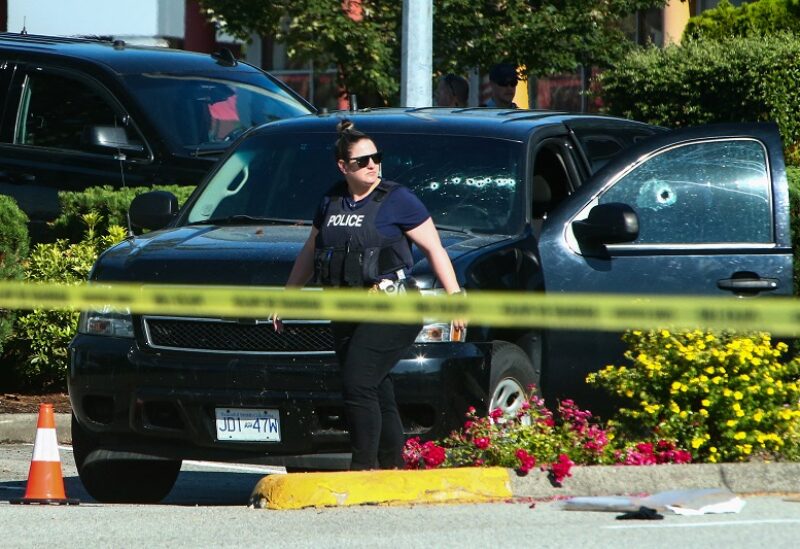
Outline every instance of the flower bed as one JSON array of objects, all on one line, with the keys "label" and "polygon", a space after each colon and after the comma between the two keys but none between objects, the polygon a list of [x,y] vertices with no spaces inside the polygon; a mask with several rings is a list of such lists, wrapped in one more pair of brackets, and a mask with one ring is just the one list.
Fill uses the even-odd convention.
[{"label": "flower bed", "polygon": [[479,417],[473,407],[468,410],[463,427],[441,441],[422,441],[418,436],[409,440],[403,451],[407,469],[474,466],[500,466],[514,469],[523,476],[537,466],[547,472],[552,482],[559,486],[574,464],[651,465],[669,463],[740,461],[756,458],[796,460],[800,454],[800,387],[796,381],[800,372],[800,359],[782,360],[789,347],[783,342],[774,343],[768,334],[741,334],[692,331],[674,334],[667,330],[631,331],[624,336],[629,348],[626,356],[630,365],[608,367],[588,377],[587,382],[603,387],[622,403],[615,416],[603,425],[569,399],[560,401],[554,414],[531,389],[530,396],[515,416],[505,416],[500,409],[491,410],[486,417]]}]

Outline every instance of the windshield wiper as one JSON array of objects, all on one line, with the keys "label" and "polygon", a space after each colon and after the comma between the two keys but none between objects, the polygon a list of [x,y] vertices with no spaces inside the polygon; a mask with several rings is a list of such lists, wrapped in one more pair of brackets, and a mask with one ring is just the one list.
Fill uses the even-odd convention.
[{"label": "windshield wiper", "polygon": [[221,226],[230,225],[257,225],[261,224],[278,225],[307,225],[311,222],[304,220],[267,217],[258,217],[242,214],[238,214],[225,217],[213,218],[207,220],[195,221],[186,225],[217,225]]},{"label": "windshield wiper", "polygon": [[442,230],[467,234],[472,235],[474,230],[469,229],[459,226],[453,226],[447,225],[435,224],[435,226],[438,230]]}]

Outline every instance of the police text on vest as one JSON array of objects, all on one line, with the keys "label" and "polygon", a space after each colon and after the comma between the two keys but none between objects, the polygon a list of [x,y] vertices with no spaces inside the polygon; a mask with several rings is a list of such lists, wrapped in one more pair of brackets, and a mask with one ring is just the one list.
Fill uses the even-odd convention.
[{"label": "police text on vest", "polygon": [[328,219],[327,226],[334,226],[361,227],[363,221],[364,215],[360,214],[337,214],[335,215],[331,215]]}]

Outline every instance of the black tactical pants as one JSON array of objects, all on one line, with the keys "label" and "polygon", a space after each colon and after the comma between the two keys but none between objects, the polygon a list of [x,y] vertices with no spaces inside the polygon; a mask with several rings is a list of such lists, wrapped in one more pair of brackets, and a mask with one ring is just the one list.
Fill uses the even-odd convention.
[{"label": "black tactical pants", "polygon": [[337,357],[341,368],[343,385],[343,393],[352,449],[351,470],[373,469],[377,467],[386,469],[403,467],[402,450],[405,443],[405,436],[394,394],[393,384],[389,372],[398,360],[406,353],[421,329],[419,325],[352,323],[335,322],[332,326]]}]

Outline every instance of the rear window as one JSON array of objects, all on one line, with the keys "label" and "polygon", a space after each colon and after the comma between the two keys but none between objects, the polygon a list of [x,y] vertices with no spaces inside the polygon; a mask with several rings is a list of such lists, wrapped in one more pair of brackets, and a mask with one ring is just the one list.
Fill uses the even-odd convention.
[{"label": "rear window", "polygon": [[[438,227],[513,235],[520,231],[524,220],[522,170],[523,147],[519,142],[477,137],[406,134],[374,134],[376,145],[384,152],[382,174],[384,179],[396,181],[408,187],[424,202]],[[335,134],[270,134],[255,136],[244,141],[219,169],[201,192],[185,219],[194,223],[213,218],[241,215],[310,221],[323,195],[342,177],[336,166],[334,150]]]},{"label": "rear window", "polygon": [[224,150],[245,130],[264,123],[309,114],[310,109],[264,74],[247,74],[249,82],[237,81],[220,77],[174,74],[150,73],[131,75],[125,77],[141,107],[174,148],[182,149],[188,153],[210,150]]}]

